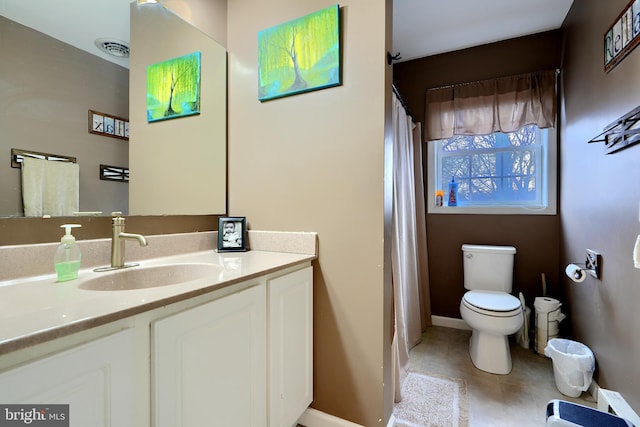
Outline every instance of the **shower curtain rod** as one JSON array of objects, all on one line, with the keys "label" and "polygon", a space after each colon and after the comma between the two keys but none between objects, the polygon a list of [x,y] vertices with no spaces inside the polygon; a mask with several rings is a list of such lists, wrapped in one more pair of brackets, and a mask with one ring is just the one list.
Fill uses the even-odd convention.
[{"label": "shower curtain rod", "polygon": [[411,114],[408,108],[406,103],[403,98],[400,94],[395,84],[392,84],[392,87],[393,91],[401,104],[405,110],[408,116],[410,116],[415,123],[415,121],[414,116]]}]

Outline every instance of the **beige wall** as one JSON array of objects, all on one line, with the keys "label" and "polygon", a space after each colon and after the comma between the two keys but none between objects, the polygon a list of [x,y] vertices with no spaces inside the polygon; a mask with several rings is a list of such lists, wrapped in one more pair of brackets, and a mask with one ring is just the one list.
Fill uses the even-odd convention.
[{"label": "beige wall", "polygon": [[165,0],[161,3],[186,21],[190,23],[225,47],[227,44],[227,0]]},{"label": "beige wall", "polygon": [[115,210],[127,211],[128,187],[126,183],[99,180],[99,165],[128,166],[128,143],[118,139],[88,133],[88,109],[94,110],[128,119],[129,71],[124,68],[0,16],[0,102],[0,115],[0,216],[22,216],[21,169],[10,167],[10,149],[17,148],[76,157],[80,171],[80,211],[102,211],[108,214]]},{"label": "beige wall", "polygon": [[[129,210],[131,214],[139,215],[168,214],[224,214],[226,210],[226,53],[223,47],[199,30],[159,4],[138,5],[134,1],[131,5],[131,46],[130,77],[131,81],[130,102],[130,162],[131,174]],[[200,114],[191,116],[151,123],[146,122],[146,69],[149,65],[191,53],[201,51],[201,73]]]},{"label": "beige wall", "polygon": [[[314,409],[366,426],[386,425],[392,409],[390,386],[390,286],[388,221],[390,217],[388,169],[385,165],[390,98],[391,70],[385,63],[385,51],[390,50],[391,0],[350,0],[341,3],[343,23],[343,86],[263,103],[257,102],[257,31],[333,4],[316,0],[305,2],[290,0],[259,2],[255,0],[235,0],[229,2],[227,44],[229,52],[229,214],[246,216],[252,229],[315,231],[319,232],[320,256],[315,264],[314,343]],[[145,223],[164,230],[165,218],[132,217],[131,230],[137,232]],[[188,217],[176,217],[173,232],[187,229],[194,222]],[[201,2],[189,1],[192,12],[206,20],[196,7]],[[38,232],[29,237],[26,228],[20,235],[21,239],[36,241]],[[13,225],[0,221],[4,231]],[[100,228],[108,232],[106,221]]]},{"label": "beige wall", "polygon": [[587,144],[589,140],[601,133],[604,127],[640,104],[640,50],[636,49],[608,74],[603,71],[603,36],[629,2],[625,0],[575,0],[563,27],[566,35],[562,78],[564,102],[561,109],[561,215],[563,248],[562,264],[585,260],[585,249],[590,248],[601,252],[603,259],[602,280],[589,277],[579,285],[562,276],[570,314],[568,320],[573,328],[575,338],[589,346],[594,351],[597,362],[597,381],[601,387],[618,390],[636,411],[640,413],[640,386],[638,364],[640,357],[640,309],[640,270],[633,268],[632,251],[635,239],[640,232],[639,214],[640,188],[639,184],[640,144],[606,156],[602,143]]},{"label": "beige wall", "polygon": [[385,297],[385,195],[384,190],[385,116],[390,94],[390,69],[385,65],[387,8],[390,3],[383,0],[349,0],[341,3],[343,46],[343,86],[264,102],[258,102],[257,35],[259,31],[332,5],[325,1],[274,0],[267,2],[255,0],[232,0],[228,4],[229,109],[229,214],[246,217],[251,229],[317,231],[319,236],[319,260],[315,265],[314,288],[314,408],[359,424],[370,426],[386,424],[391,407],[384,374],[388,371],[388,323],[389,301]]}]

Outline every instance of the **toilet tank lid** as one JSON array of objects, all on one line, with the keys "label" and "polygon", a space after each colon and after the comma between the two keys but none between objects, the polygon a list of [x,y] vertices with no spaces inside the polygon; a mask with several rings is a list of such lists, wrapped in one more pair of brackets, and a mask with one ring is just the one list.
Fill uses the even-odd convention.
[{"label": "toilet tank lid", "polygon": [[502,246],[482,245],[466,244],[462,244],[462,252],[476,252],[493,253],[512,254],[516,254],[516,248],[512,246]]}]

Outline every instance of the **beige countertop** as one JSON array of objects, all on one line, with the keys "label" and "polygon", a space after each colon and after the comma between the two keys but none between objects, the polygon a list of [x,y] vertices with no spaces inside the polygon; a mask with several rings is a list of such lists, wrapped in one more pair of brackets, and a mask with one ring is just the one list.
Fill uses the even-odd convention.
[{"label": "beige countertop", "polygon": [[214,250],[209,249],[141,260],[127,260],[141,264],[131,269],[141,269],[157,265],[187,263],[214,264],[218,266],[218,274],[181,283],[141,289],[108,291],[82,289],[82,285],[93,278],[114,273],[93,271],[93,266],[80,270],[78,279],[66,282],[56,282],[55,274],[19,278],[0,282],[0,355],[122,319],[160,307],[188,299],[296,265],[310,262],[316,258],[316,253],[299,253],[258,250],[219,253]]}]

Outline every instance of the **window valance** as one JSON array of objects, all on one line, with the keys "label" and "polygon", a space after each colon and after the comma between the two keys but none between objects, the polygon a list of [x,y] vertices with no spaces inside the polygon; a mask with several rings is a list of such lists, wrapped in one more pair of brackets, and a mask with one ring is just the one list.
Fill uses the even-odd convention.
[{"label": "window valance", "polygon": [[426,90],[426,106],[425,110],[426,140],[436,140],[449,138],[455,135],[484,135],[496,132],[514,132],[528,124],[534,124],[541,128],[555,127],[556,117],[556,70],[549,70],[435,88]]}]

